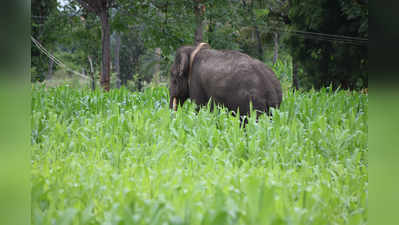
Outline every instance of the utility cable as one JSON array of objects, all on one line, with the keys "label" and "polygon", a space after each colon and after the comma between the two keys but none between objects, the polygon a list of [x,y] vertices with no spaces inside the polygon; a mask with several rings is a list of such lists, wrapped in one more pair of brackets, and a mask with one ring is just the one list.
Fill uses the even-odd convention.
[{"label": "utility cable", "polygon": [[49,54],[48,50],[43,47],[43,45],[41,45],[39,41],[37,41],[32,35],[31,38],[32,41],[39,50],[51,60],[65,70],[86,79],[92,80],[90,79],[93,79],[85,75],[73,70],[68,67],[60,60],[50,53]]}]

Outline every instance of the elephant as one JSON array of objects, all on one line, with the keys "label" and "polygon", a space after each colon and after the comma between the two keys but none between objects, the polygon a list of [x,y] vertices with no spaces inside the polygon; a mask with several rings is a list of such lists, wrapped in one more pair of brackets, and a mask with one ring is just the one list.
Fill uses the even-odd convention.
[{"label": "elephant", "polygon": [[280,83],[273,71],[260,61],[238,51],[228,50],[217,50],[213,49],[206,43],[201,43],[196,46],[182,46],[176,50],[175,58],[170,70],[170,79],[169,88],[170,96],[169,107],[174,110],[177,110],[177,106],[182,104],[189,98],[200,106],[206,105],[210,99],[213,103],[224,106],[234,113],[239,110],[240,116],[249,114],[250,110],[250,103],[257,114],[264,113],[270,114],[270,107],[277,108],[280,106],[282,99],[282,91]]}]

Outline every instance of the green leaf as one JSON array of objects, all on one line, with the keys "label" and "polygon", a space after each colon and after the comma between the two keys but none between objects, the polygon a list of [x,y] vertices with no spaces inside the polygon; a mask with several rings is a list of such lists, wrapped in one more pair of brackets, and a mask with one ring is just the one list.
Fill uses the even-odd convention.
[{"label": "green leaf", "polygon": [[256,18],[265,17],[263,16],[268,16],[270,10],[268,9],[254,9],[254,10],[256,17]]}]

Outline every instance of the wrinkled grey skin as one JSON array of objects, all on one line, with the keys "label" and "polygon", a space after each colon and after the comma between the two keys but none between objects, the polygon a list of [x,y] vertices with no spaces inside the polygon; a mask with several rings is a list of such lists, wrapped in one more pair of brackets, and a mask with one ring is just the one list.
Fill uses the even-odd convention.
[{"label": "wrinkled grey skin", "polygon": [[251,100],[253,108],[259,112],[264,112],[269,113],[270,107],[278,108],[282,100],[282,92],[280,83],[272,70],[267,67],[260,61],[238,51],[206,49],[201,49],[195,57],[192,66],[192,70],[190,88],[188,84],[188,79],[190,56],[195,47],[191,46],[182,46],[176,51],[175,60],[171,68],[171,73],[169,89],[170,93],[170,107],[171,109],[174,96],[178,99],[178,104],[182,105],[188,98],[192,99],[197,105],[206,105],[210,98],[216,103],[225,106],[230,110],[236,112],[238,108],[241,115],[245,115],[249,113]]}]

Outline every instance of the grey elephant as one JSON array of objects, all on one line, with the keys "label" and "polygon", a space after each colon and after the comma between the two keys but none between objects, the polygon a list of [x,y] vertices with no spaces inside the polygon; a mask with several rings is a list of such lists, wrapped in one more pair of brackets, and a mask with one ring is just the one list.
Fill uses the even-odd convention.
[{"label": "grey elephant", "polygon": [[171,68],[171,74],[169,87],[170,95],[170,108],[176,110],[178,105],[181,105],[189,98],[194,101],[197,105],[206,105],[211,98],[214,103],[227,107],[231,111],[235,112],[239,109],[240,115],[245,115],[249,113],[250,109],[250,102],[252,102],[253,109],[261,113],[265,112],[269,114],[270,107],[278,108],[282,100],[282,92],[280,83],[273,71],[260,61],[238,51],[226,50],[219,50],[211,49],[209,45],[205,43],[201,43],[196,46],[183,46],[177,49],[174,62]]}]

